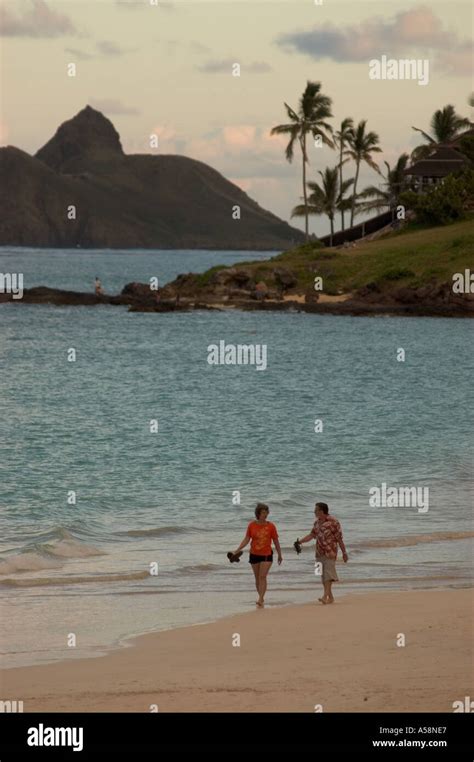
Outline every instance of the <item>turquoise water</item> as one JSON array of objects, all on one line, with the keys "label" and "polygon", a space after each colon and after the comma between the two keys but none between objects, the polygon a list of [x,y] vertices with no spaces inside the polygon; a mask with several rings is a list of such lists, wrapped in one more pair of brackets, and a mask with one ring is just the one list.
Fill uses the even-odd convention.
[{"label": "turquoise water", "polygon": [[[0,414],[2,423],[0,581],[3,621],[0,648],[7,666],[95,654],[133,634],[205,621],[253,607],[255,598],[248,562],[230,566],[224,555],[239,544],[257,501],[268,502],[282,542],[285,563],[271,572],[267,605],[283,605],[315,598],[320,589],[310,546],[297,558],[290,545],[312,527],[314,501],[325,500],[342,524],[351,562],[339,566],[341,582],[335,594],[364,590],[470,585],[472,562],[472,324],[469,320],[334,317],[289,313],[201,312],[182,314],[130,313],[123,307],[65,308],[17,304],[0,306]],[[164,283],[178,273],[267,255],[250,252],[81,253],[20,250],[0,253],[1,272],[23,271],[26,287],[40,284],[79,289],[88,288],[96,274],[112,292],[131,280],[146,280],[156,273]],[[207,345],[220,342],[267,345],[268,367],[262,372],[251,366],[209,366]],[[384,482],[391,486],[429,487],[429,509],[370,507],[368,490]],[[70,632],[77,634],[77,648],[65,647]],[[407,352],[404,364],[395,359],[400,346]],[[314,433],[315,418],[323,420],[323,433]],[[67,350],[76,349],[76,363],[67,362]],[[232,504],[233,490],[240,490],[241,505]],[[77,504],[67,504],[70,490],[76,491]],[[150,433],[150,420],[158,419],[158,433]],[[158,576],[148,573],[153,562],[158,562]]]}]

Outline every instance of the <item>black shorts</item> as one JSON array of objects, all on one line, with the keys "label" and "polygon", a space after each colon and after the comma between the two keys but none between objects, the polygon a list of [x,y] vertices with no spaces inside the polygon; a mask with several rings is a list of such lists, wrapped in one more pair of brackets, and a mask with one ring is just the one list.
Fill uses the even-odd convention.
[{"label": "black shorts", "polygon": [[263,562],[273,562],[273,552],[271,555],[265,556],[261,555],[257,555],[250,553],[249,556],[249,562],[252,564],[257,564]]}]

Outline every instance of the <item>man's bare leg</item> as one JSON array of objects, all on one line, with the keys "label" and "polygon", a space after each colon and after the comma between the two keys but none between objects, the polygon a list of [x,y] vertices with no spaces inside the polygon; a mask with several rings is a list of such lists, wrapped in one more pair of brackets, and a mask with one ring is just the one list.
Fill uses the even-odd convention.
[{"label": "man's bare leg", "polygon": [[322,604],[334,603],[334,598],[332,594],[332,580],[330,581],[323,581],[324,592],[323,596],[319,600]]},{"label": "man's bare leg", "polygon": [[326,602],[328,603],[332,603],[334,602],[334,598],[332,592],[332,585],[333,583],[331,579],[330,581],[326,582],[324,586],[325,590]]}]

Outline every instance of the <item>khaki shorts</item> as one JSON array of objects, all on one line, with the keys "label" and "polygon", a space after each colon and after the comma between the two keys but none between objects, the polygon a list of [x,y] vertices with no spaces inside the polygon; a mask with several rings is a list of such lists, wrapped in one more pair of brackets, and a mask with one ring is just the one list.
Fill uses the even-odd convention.
[{"label": "khaki shorts", "polygon": [[339,581],[336,570],[336,560],[329,558],[325,556],[316,556],[316,563],[321,563],[322,567],[322,572],[321,577],[323,582],[334,581]]}]

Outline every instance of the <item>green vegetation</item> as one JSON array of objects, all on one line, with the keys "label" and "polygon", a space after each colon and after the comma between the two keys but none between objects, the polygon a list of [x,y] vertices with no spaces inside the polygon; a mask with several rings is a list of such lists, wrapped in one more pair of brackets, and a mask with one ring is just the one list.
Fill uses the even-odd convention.
[{"label": "green vegetation", "polygon": [[412,153],[412,160],[416,161],[429,156],[431,150],[439,144],[449,143],[462,135],[463,131],[469,129],[470,125],[470,120],[457,114],[453,105],[449,104],[442,109],[437,110],[433,115],[430,122],[431,135],[420,128],[414,127],[412,129],[422,134],[427,143],[421,145],[414,149]]},{"label": "green vegetation", "polygon": [[340,175],[339,168],[337,165],[332,169],[327,167],[324,172],[318,171],[322,178],[322,183],[308,182],[308,187],[312,192],[306,201],[310,203],[296,206],[293,210],[292,216],[308,216],[308,214],[326,214],[330,222],[330,246],[332,246],[334,231],[334,218],[337,209],[342,212],[351,208],[351,200],[344,198],[346,192],[355,181],[351,179],[342,180],[342,186],[340,186]]},{"label": "green vegetation", "polygon": [[[275,126],[271,131],[271,135],[286,134],[291,136],[285,152],[286,158],[291,164],[293,158],[295,141],[299,142],[302,154],[302,176],[304,205],[307,209],[307,195],[306,166],[309,162],[307,147],[307,137],[311,135],[330,147],[334,149],[334,144],[331,138],[332,128],[326,120],[332,117],[331,108],[331,99],[321,93],[321,83],[308,81],[305,90],[300,98],[298,111],[293,110],[287,103],[284,104],[290,123]],[[305,211],[305,237],[308,242],[308,211]]]},{"label": "green vegetation", "polygon": [[[474,214],[468,219],[448,226],[408,231],[401,235],[396,235],[370,242],[362,242],[354,248],[331,250],[309,243],[282,253],[266,261],[239,263],[235,268],[247,270],[254,282],[262,280],[270,287],[275,288],[274,268],[284,268],[291,271],[297,277],[297,285],[288,293],[303,293],[313,286],[315,275],[323,278],[325,294],[350,293],[370,283],[375,283],[386,290],[392,287],[424,285],[431,281],[450,282],[453,274],[472,266],[472,241],[474,237]],[[199,286],[205,287],[214,273],[221,268],[215,267],[202,275],[196,276]]]},{"label": "green vegetation", "polygon": [[[404,152],[392,168],[386,161],[386,175],[382,173],[373,155],[382,152],[377,132],[367,130],[367,119],[362,119],[356,127],[351,117],[346,117],[335,132],[327,120],[332,118],[332,98],[321,93],[321,83],[308,81],[296,112],[285,102],[285,108],[290,122],[273,127],[271,135],[287,134],[290,138],[285,151],[287,161],[292,162],[295,143],[299,143],[302,155],[302,165],[303,203],[295,206],[291,215],[305,217],[305,241],[309,241],[308,215],[327,215],[330,223],[330,240],[332,245],[336,212],[341,214],[341,230],[344,230],[344,211],[350,211],[350,227],[354,225],[355,216],[363,212],[394,208],[400,203],[402,193],[412,209],[416,211],[419,221],[429,224],[445,224],[463,218],[463,207],[454,198],[457,186],[453,185],[448,175],[448,189],[445,195],[434,196],[432,192],[426,202],[407,192],[412,182],[406,173],[408,164],[430,156],[442,144],[450,144],[456,141],[458,150],[473,161],[474,153],[474,142],[469,119],[458,114],[453,105],[449,104],[432,115],[430,122],[431,133],[417,127],[411,128],[421,135],[426,142],[415,148],[410,157]],[[319,145],[324,144],[338,151],[338,164],[333,168],[328,166],[324,171],[319,170],[322,180],[321,185],[314,181],[307,182],[306,167],[309,162],[307,142],[312,136]],[[361,164],[365,164],[379,174],[379,183],[357,191]],[[343,180],[343,166],[351,159],[355,166],[355,177]],[[349,200],[344,196],[350,187],[352,192]]]},{"label": "green vegetation", "polygon": [[347,152],[348,156],[354,160],[356,167],[356,171],[353,186],[350,225],[353,226],[354,222],[354,217],[356,212],[357,188],[361,163],[365,163],[377,172],[381,173],[371,154],[381,152],[382,150],[379,144],[379,138],[378,134],[372,131],[366,131],[367,120],[362,120],[350,134],[349,139],[349,148]]},{"label": "green vegetation", "polygon": [[410,191],[401,194],[400,200],[406,207],[415,211],[418,219],[422,222],[433,225],[445,225],[465,217],[467,205],[474,197],[474,170],[468,169],[457,175],[450,175],[446,177],[443,183],[437,186],[427,193],[421,194]]}]

